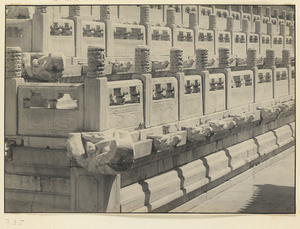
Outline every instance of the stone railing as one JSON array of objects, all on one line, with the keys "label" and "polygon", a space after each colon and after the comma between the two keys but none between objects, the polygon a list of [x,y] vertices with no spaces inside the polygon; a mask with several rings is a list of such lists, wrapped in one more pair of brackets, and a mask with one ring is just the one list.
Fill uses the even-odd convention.
[{"label": "stone railing", "polygon": [[[293,50],[294,39],[290,43],[290,37],[285,38],[285,36],[294,36],[294,20],[286,20],[286,16],[282,15],[284,19],[280,19],[278,14],[273,17],[265,15],[255,15],[252,13],[245,13],[242,8],[237,12],[232,11],[230,7],[226,10],[209,7],[198,6],[198,10],[188,12],[189,28],[178,28],[177,23],[177,13],[175,9],[169,8],[170,19],[174,16],[174,20],[170,20],[168,24],[163,23],[153,26],[149,19],[149,9],[145,20],[141,13],[140,24],[122,24],[109,18],[105,19],[105,15],[110,15],[110,8],[105,6],[103,17],[95,21],[88,21],[86,17],[80,15],[80,6],[76,10],[76,14],[71,10],[68,18],[48,20],[49,16],[47,12],[42,13],[38,10],[34,15],[32,20],[7,19],[7,36],[12,38],[7,41],[10,46],[21,46],[23,51],[46,52],[64,52],[68,64],[75,64],[86,61],[86,51],[88,45],[101,44],[106,47],[106,55],[109,61],[113,62],[128,63],[134,55],[134,47],[138,45],[143,45],[147,44],[150,48],[154,61],[165,61],[167,50],[174,46],[183,50],[186,57],[194,58],[196,49],[205,47],[210,39],[209,48],[209,56],[217,55],[217,51],[221,47],[229,48],[230,54],[238,58],[244,58],[244,54],[248,48],[252,48],[257,49],[259,55],[264,56],[266,48],[272,48],[276,50],[276,55],[280,55],[281,51],[286,48]],[[232,32],[239,32],[241,36],[237,38]],[[205,35],[214,29],[212,36]],[[273,37],[267,38],[261,37],[267,34]],[[223,34],[225,29],[232,34]],[[242,46],[236,49],[235,44]],[[243,41],[243,35],[246,40],[245,45]],[[43,34],[42,40],[38,34]],[[190,61],[185,66],[192,65]],[[237,44],[235,40],[242,41]],[[186,12],[182,12],[179,14],[186,14]],[[30,29],[33,35],[31,37]],[[201,30],[200,34],[197,30]],[[289,42],[285,42],[286,38]],[[235,65],[234,61],[231,65]],[[209,28],[206,27],[210,24]]]},{"label": "stone railing", "polygon": [[41,83],[25,83],[19,86],[18,95],[18,133],[21,135],[36,135],[59,136],[67,136],[71,132],[84,130],[84,107],[83,84],[63,84]]},{"label": "stone railing", "polygon": [[[155,77],[151,72],[148,46],[136,46],[135,73],[129,75],[129,80],[113,80],[113,75],[105,76],[105,49],[101,46],[88,47],[88,66],[87,75],[83,84],[43,83],[25,83],[21,77],[22,69],[21,50],[17,48],[7,48],[6,71],[7,97],[11,104],[6,107],[6,122],[9,129],[5,135],[16,136],[69,137],[68,149],[72,164],[71,170],[72,180],[78,182],[70,184],[80,195],[71,194],[72,202],[71,211],[120,211],[120,182],[125,186],[159,173],[147,173],[143,179],[143,173],[131,177],[130,172],[135,159],[152,158],[152,154],[177,151],[186,154],[185,147],[193,147],[197,144],[216,141],[245,127],[254,126],[271,122],[280,117],[293,116],[294,108],[291,91],[292,83],[292,71],[289,52],[283,52],[283,61],[281,69],[275,66],[274,50],[268,50],[265,69],[258,69],[255,52],[251,48],[247,53],[247,65],[242,71],[233,67],[229,68],[227,63],[210,71],[206,71],[206,60],[199,54],[205,54],[204,50],[197,51],[196,68],[192,74],[183,71],[182,49],[173,48],[170,52],[170,70],[165,76]],[[89,198],[98,204],[85,204],[86,188],[89,188],[91,194]],[[264,97],[262,89],[272,94]],[[121,179],[120,173],[128,174]],[[227,61],[228,56],[226,54],[223,61]],[[268,86],[261,88],[260,83]],[[99,198],[98,193],[102,193],[103,197]],[[166,166],[161,171],[167,171]],[[188,157],[186,163],[190,162]]]},{"label": "stone railing", "polygon": [[[276,68],[272,49],[268,50],[267,69],[257,69],[255,50],[249,50],[247,58],[248,67],[245,66],[244,70],[238,70],[234,68],[216,69],[210,72],[205,70],[206,61],[201,55],[197,55],[196,63],[198,67],[193,73],[183,72],[182,49],[172,49],[170,53],[170,71],[163,77],[154,78],[151,74],[149,52],[146,46],[137,46],[137,52],[136,73],[128,74],[129,80],[109,81],[114,79],[113,75],[106,77],[104,70],[104,50],[101,46],[98,54],[97,47],[89,47],[89,61],[88,74],[84,84],[25,83],[19,86],[18,104],[19,110],[18,133],[26,135],[43,134],[51,136],[66,136],[68,132],[77,130],[98,131],[114,128],[118,128],[130,130],[135,130],[152,127],[213,113],[228,109],[237,108],[244,112],[248,111],[247,105],[260,101],[282,98],[287,98],[291,96],[292,81],[290,61],[286,58],[290,58],[289,51],[284,51],[284,57],[283,68]],[[77,123],[69,120],[72,120],[78,119]],[[69,93],[69,97],[63,96]],[[244,111],[241,107],[245,107]]]}]

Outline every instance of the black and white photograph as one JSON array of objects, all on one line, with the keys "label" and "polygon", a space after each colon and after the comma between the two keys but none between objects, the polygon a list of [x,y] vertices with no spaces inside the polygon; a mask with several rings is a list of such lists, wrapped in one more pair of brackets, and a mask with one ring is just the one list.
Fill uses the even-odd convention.
[{"label": "black and white photograph", "polygon": [[160,4],[112,4],[100,2],[96,4],[57,1],[51,4],[5,4],[4,39],[4,65],[2,78],[4,87],[4,137],[2,141],[4,148],[3,171],[4,215],[14,213],[49,213],[53,214],[70,213],[129,215],[145,216],[158,214],[195,216],[200,215],[296,215],[296,51],[296,4],[273,3],[215,4],[188,3]]}]

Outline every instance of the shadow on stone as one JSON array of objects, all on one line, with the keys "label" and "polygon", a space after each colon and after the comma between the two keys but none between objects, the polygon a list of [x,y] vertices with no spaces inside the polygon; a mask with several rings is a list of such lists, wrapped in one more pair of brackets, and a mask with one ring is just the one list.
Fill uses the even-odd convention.
[{"label": "shadow on stone", "polygon": [[291,214],[295,213],[295,188],[293,187],[264,184],[266,185],[256,185],[256,190],[252,198],[246,206],[239,211],[239,213],[255,213],[259,214],[263,213],[268,214]]}]

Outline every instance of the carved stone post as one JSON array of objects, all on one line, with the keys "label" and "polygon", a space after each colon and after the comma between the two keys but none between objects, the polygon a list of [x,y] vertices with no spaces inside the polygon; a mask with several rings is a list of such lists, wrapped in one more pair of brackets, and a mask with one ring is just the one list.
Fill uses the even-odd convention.
[{"label": "carved stone post", "polygon": [[248,12],[251,14],[253,14],[253,5],[249,5],[248,8]]},{"label": "carved stone post", "polygon": [[135,49],[135,73],[146,73],[150,72],[150,49],[148,46],[142,45],[141,46],[137,46]]},{"label": "carved stone post", "polygon": [[225,68],[229,66],[229,49],[227,48],[219,48],[219,68]]},{"label": "carved stone post", "polygon": [[70,133],[67,144],[68,155],[71,161],[70,177],[71,195],[71,210],[78,212],[120,212],[120,173],[128,170],[132,167],[134,156],[134,148],[133,141],[129,133],[130,132],[119,130],[109,130],[104,132],[76,133]]},{"label": "carved stone post", "polygon": [[25,79],[21,78],[22,72],[22,52],[21,48],[17,47],[6,47],[6,57],[5,78],[6,76],[5,85],[5,135],[17,135],[18,133],[17,125],[18,113],[17,107],[18,105],[18,96],[17,98],[18,86],[23,83]]},{"label": "carved stone post", "polygon": [[183,62],[183,57],[182,59],[183,51],[183,50],[173,47],[170,51],[170,72],[173,73],[182,72]]},{"label": "carved stone post", "polygon": [[249,25],[249,21],[247,19],[243,19],[242,22],[242,32],[246,33],[249,32],[249,28],[250,30]]},{"label": "carved stone post", "polygon": [[87,77],[90,78],[99,78],[104,76],[105,74],[105,50],[103,46],[89,46],[88,49],[88,70]]},{"label": "carved stone post", "polygon": [[261,20],[257,20],[256,22],[255,20],[255,32],[256,34],[260,34],[262,31],[262,21]]},{"label": "carved stone post", "polygon": [[285,49],[283,50],[282,51],[282,58],[283,66],[286,67],[290,65],[291,65],[291,55],[290,50]]},{"label": "carved stone post", "polygon": [[140,24],[142,25],[146,24],[150,22],[150,6],[148,5],[142,5],[140,8]]},{"label": "carved stone post", "polygon": [[247,66],[251,68],[254,67],[258,66],[257,65],[257,53],[256,49],[247,49]]},{"label": "carved stone post", "polygon": [[291,62],[291,54],[290,50],[284,49],[282,51],[282,61],[283,67],[287,67],[288,79],[289,95],[293,94],[292,93],[291,82],[292,78],[291,73],[292,75]]},{"label": "carved stone post", "polygon": [[22,51],[20,47],[7,47],[6,50],[6,78],[20,78],[22,73]]},{"label": "carved stone post", "polygon": [[32,23],[32,51],[39,52],[45,52],[45,53],[49,52],[49,34],[49,15],[47,15],[47,6],[36,6],[35,9],[35,13],[33,14]]},{"label": "carved stone post", "polygon": [[271,8],[269,7],[267,7],[265,8],[266,12],[266,17],[271,17]]},{"label": "carved stone post", "polygon": [[286,11],[284,9],[282,12],[282,19],[286,21]]},{"label": "carved stone post", "polygon": [[106,21],[110,20],[110,7],[107,5],[101,5],[100,8],[100,21],[102,22],[106,22]]},{"label": "carved stone post", "polygon": [[267,35],[273,35],[273,29],[272,24],[273,23],[269,22],[267,24]]},{"label": "carved stone post", "polygon": [[257,7],[257,14],[261,16],[262,16],[262,7],[263,6],[259,5]]},{"label": "carved stone post", "polygon": [[283,22],[280,26],[279,35],[284,36],[286,32],[286,24],[284,23]]},{"label": "carved stone post", "polygon": [[210,14],[209,17],[209,30],[217,29],[216,28],[216,15],[214,14]]},{"label": "carved stone post", "polygon": [[200,72],[206,70],[208,62],[208,50],[206,49],[197,49],[196,52],[196,70],[197,74],[200,74]]},{"label": "carved stone post", "polygon": [[69,16],[72,17],[76,16],[80,16],[80,6],[72,5],[73,6],[69,6]]},{"label": "carved stone post", "polygon": [[293,36],[294,38],[294,25],[290,25],[289,28],[289,36]]},{"label": "carved stone post", "polygon": [[268,68],[272,68],[270,67],[275,66],[275,51],[273,50],[266,50],[266,61],[265,66]]},{"label": "carved stone post", "polygon": [[294,13],[293,12],[289,12],[288,15],[288,19],[292,21],[293,23],[294,19]]},{"label": "carved stone post", "polygon": [[215,10],[216,11],[215,5],[213,5],[211,6],[212,10],[212,14],[216,14]]},{"label": "carved stone post", "polygon": [[232,31],[234,26],[233,25],[234,21],[232,16],[228,16],[227,19],[227,31]]},{"label": "carved stone post", "polygon": [[279,10],[278,9],[274,9],[274,17],[278,19],[279,17]]},{"label": "carved stone post", "polygon": [[189,27],[190,29],[194,29],[198,26],[197,19],[197,13],[195,11],[191,11],[189,14]]},{"label": "carved stone post", "polygon": [[108,120],[107,122],[108,114],[109,99],[108,96],[107,79],[105,76],[105,72],[104,55],[105,51],[102,46],[89,46],[88,49],[88,70],[87,77],[85,80],[85,88],[84,92],[85,106],[85,131],[100,131],[105,130],[110,127],[108,127]]},{"label": "carved stone post", "polygon": [[228,10],[229,14],[229,16],[231,16],[232,10],[232,9],[231,5],[227,5],[226,8]]},{"label": "carved stone post", "polygon": [[171,26],[175,25],[175,9],[173,8],[168,8],[167,11],[167,25],[165,26],[173,27]]}]

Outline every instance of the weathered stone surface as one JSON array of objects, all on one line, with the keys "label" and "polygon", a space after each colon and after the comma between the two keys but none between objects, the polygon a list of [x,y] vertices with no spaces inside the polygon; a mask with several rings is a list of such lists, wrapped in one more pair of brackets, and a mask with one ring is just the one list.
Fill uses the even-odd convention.
[{"label": "weathered stone surface", "polygon": [[74,157],[79,165],[86,169],[90,172],[95,173],[99,173],[107,175],[117,174],[125,171],[131,168],[134,158],[134,146],[133,141],[129,132],[120,130],[109,130],[104,132],[92,133],[71,133],[69,136],[67,148],[69,153],[70,158]]},{"label": "weathered stone surface", "polygon": [[265,66],[269,68],[270,67],[275,66],[275,51],[273,50],[266,50],[266,62]]},{"label": "weathered stone surface", "polygon": [[165,134],[167,135],[151,135],[147,137],[153,139],[153,146],[154,150],[158,150],[156,151],[163,150],[167,150],[171,149],[175,147],[182,141],[182,137],[179,135],[169,134]]},{"label": "weathered stone surface", "polygon": [[239,115],[236,115],[232,116],[233,120],[236,124],[236,125],[241,126],[247,123],[249,123],[255,119],[254,115],[252,114],[243,114]]},{"label": "weathered stone surface", "polygon": [[175,9],[173,8],[168,8],[167,11],[167,26],[174,25],[175,25]]},{"label": "weathered stone surface", "polygon": [[39,55],[35,54],[25,53],[23,56],[25,78],[30,81],[34,80],[35,81],[54,82],[61,78],[63,74],[65,66],[64,56],[60,54],[55,54],[43,55]]},{"label": "weathered stone surface", "polygon": [[120,73],[123,72],[127,72],[132,68],[133,64],[131,61],[124,62],[116,61],[110,61],[109,64],[112,64],[112,74]]},{"label": "weathered stone surface", "polygon": [[285,49],[283,50],[282,51],[282,58],[283,66],[285,66],[285,67],[289,65],[291,65],[291,54],[290,50]]},{"label": "weathered stone surface", "polygon": [[209,30],[217,29],[216,28],[216,15],[214,14],[210,14],[209,17]]},{"label": "weathered stone surface", "polygon": [[246,33],[247,32],[249,31],[249,21],[247,19],[243,19],[242,22],[242,31]]},{"label": "weathered stone surface", "polygon": [[261,110],[261,123],[267,123],[272,121],[276,119],[281,111],[281,109],[277,106],[271,106],[273,107],[259,108],[257,109]]},{"label": "weathered stone surface", "polygon": [[233,30],[234,26],[234,21],[232,16],[228,16],[227,19],[227,31],[229,31]]},{"label": "weathered stone surface", "polygon": [[210,121],[209,124],[212,128],[213,129],[212,131],[216,134],[222,131],[227,130],[231,130],[236,126],[236,122],[234,121],[232,120],[234,119],[229,118],[227,119],[226,119],[215,121]]},{"label": "weathered stone surface", "polygon": [[20,47],[7,47],[6,50],[6,78],[17,78],[21,77],[21,76],[22,70],[21,72],[22,66],[22,51]]},{"label": "weathered stone surface", "polygon": [[69,6],[69,16],[72,17],[76,16],[80,16],[80,6],[72,5],[73,6]]},{"label": "weathered stone surface", "polygon": [[196,52],[196,71],[199,72],[205,70],[206,70],[206,69],[208,65],[208,50],[206,49],[197,49]]},{"label": "weathered stone surface", "polygon": [[101,77],[105,75],[105,50],[103,46],[99,45],[100,46],[89,46],[88,49],[88,70],[87,77],[90,78],[97,78]]},{"label": "weathered stone surface", "polygon": [[140,24],[146,24],[150,22],[150,6],[148,5],[142,5],[140,9]]},{"label": "weathered stone surface", "polygon": [[144,45],[143,46],[141,45],[142,46],[137,46],[135,49],[135,72],[138,73],[145,73],[150,72],[150,49],[148,46]]},{"label": "weathered stone surface", "polygon": [[229,66],[229,54],[230,56],[229,49],[227,48],[219,48],[219,67],[221,68],[225,68]]},{"label": "weathered stone surface", "polygon": [[104,21],[110,20],[110,7],[107,5],[101,5],[100,8],[100,21],[106,22]]},{"label": "weathered stone surface", "polygon": [[212,134],[213,128],[207,124],[203,125],[202,125],[194,127],[186,127],[182,128],[187,130],[187,140],[191,142],[200,141],[204,141]]},{"label": "weathered stone surface", "polygon": [[255,49],[247,49],[247,66],[250,67],[256,67],[257,65],[257,50]]},{"label": "weathered stone surface", "polygon": [[289,115],[295,113],[296,105],[295,107],[295,103],[294,101],[290,101],[288,102],[279,104],[278,107],[279,107],[281,111],[279,115],[278,114],[278,118],[280,117],[284,117]]},{"label": "weathered stone surface", "polygon": [[196,28],[198,24],[197,21],[197,12],[193,11],[189,13],[189,28],[192,29]]},{"label": "weathered stone surface", "polygon": [[178,48],[172,48],[170,51],[170,72],[181,72],[183,67],[183,60],[182,56],[183,54],[183,50]]}]

